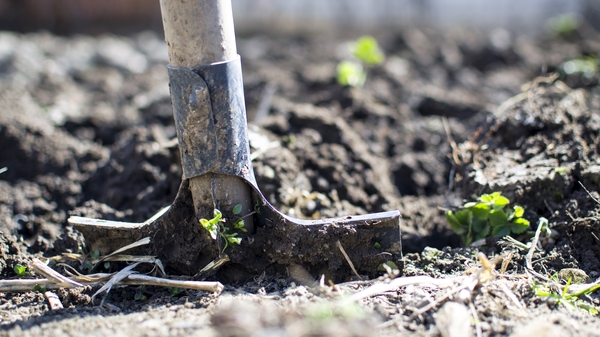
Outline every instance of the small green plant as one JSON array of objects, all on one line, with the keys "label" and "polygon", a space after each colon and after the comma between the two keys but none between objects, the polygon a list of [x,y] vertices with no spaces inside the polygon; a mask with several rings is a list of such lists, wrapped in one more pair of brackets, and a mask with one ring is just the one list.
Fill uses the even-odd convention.
[{"label": "small green plant", "polygon": [[556,17],[551,18],[548,20],[546,25],[552,34],[558,36],[564,36],[568,35],[573,32],[578,28],[580,24],[580,20],[575,14],[571,13],[567,13]]},{"label": "small green plant", "polygon": [[592,55],[582,56],[566,61],[559,68],[560,73],[564,75],[573,75],[582,76],[589,79],[594,78],[598,72],[599,62],[598,57]]},{"label": "small green plant", "polygon": [[169,292],[171,297],[175,297],[181,293],[183,292],[183,290],[182,288],[174,287],[168,287]]},{"label": "small green plant", "polygon": [[354,56],[366,65],[370,66],[382,64],[385,59],[385,56],[379,48],[377,41],[373,37],[369,36],[363,36],[350,46]]},{"label": "small green plant", "polygon": [[364,83],[366,79],[366,74],[361,64],[356,63],[351,61],[343,61],[338,64],[337,69],[337,83],[343,86],[361,87]]},{"label": "small green plant", "polygon": [[386,269],[384,266],[384,264],[392,270],[399,270],[399,268],[396,263],[395,263],[391,261],[386,261],[386,262],[379,265],[377,269],[377,271],[383,272],[387,270]]},{"label": "small green plant", "polygon": [[146,286],[144,285],[142,285],[136,292],[134,295],[134,299],[137,301],[143,301],[147,300],[147,296],[144,294],[146,291]]},{"label": "small green plant", "polygon": [[30,275],[27,269],[27,267],[21,264],[16,264],[13,268],[14,272],[18,275],[16,276],[23,277],[28,276]]},{"label": "small green plant", "polygon": [[346,86],[361,87],[367,78],[365,69],[381,64],[385,59],[385,55],[380,49],[376,40],[370,36],[363,36],[356,41],[350,44],[350,50],[355,60],[350,61],[346,60],[339,63],[337,67],[337,81],[339,85]]},{"label": "small green plant", "polygon": [[86,259],[86,260],[83,267],[87,270],[90,271],[94,268],[94,262],[93,264],[91,260],[96,260],[98,259],[100,255],[100,251],[98,250],[94,250],[89,253],[89,259]]},{"label": "small green plant", "polygon": [[43,287],[37,284],[35,284],[33,288],[33,290],[34,292],[43,293],[47,291],[47,288],[45,287]]},{"label": "small green plant", "polygon": [[[223,217],[222,212],[215,208],[213,218],[209,220],[203,218],[199,220],[202,227],[208,231],[212,239],[217,240],[219,236],[224,239],[225,244],[221,252],[223,252],[230,246],[240,245],[242,238],[237,237],[238,233],[233,231],[224,225],[225,220]],[[243,216],[235,221],[233,227],[238,230],[245,232]],[[242,205],[236,205],[233,210],[234,215],[239,215],[242,209]]]},{"label": "small green plant", "polygon": [[457,234],[461,236],[464,245],[468,246],[474,241],[486,238],[490,234],[495,237],[502,237],[513,233],[517,234],[522,233],[529,228],[530,223],[527,219],[523,218],[524,212],[524,208],[520,206],[516,205],[511,209],[509,207],[510,201],[499,192],[494,192],[490,194],[484,194],[477,198],[477,202],[469,202],[463,205],[461,209],[455,212],[448,210],[446,213],[446,218],[452,230]]},{"label": "small green plant", "polygon": [[[600,285],[597,284],[576,292],[568,292],[573,278],[569,278],[566,284],[561,291],[551,289],[549,286],[541,284],[533,284],[532,289],[537,296],[552,299],[570,309],[579,309],[587,312],[595,316],[598,314],[598,308],[581,299],[581,295],[588,295],[597,290],[600,289]],[[557,282],[557,277],[555,276],[552,278]]]}]

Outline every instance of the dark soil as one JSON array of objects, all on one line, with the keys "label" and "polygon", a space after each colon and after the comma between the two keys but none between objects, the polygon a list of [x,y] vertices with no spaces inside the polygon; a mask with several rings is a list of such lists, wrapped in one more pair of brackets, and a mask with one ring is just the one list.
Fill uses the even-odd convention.
[{"label": "dark soil", "polygon": [[[513,36],[502,30],[485,33],[469,30],[441,32],[413,30],[376,35],[387,57],[384,64],[370,69],[364,88],[341,87],[335,81],[336,64],[346,56],[344,38],[323,36],[276,38],[254,36],[237,39],[243,70],[254,169],[259,187],[267,199],[285,214],[306,220],[400,209],[403,250],[406,256],[403,276],[427,275],[442,279],[467,274],[480,265],[474,256],[481,250],[490,258],[513,251],[507,277],[478,287],[465,302],[454,297],[413,318],[414,313],[444,292],[414,285],[339,308],[337,292],[314,285],[317,275],[281,269],[258,272],[228,285],[221,296],[189,290],[173,296],[162,288],[119,288],[110,293],[108,309],[91,303],[92,288],[56,291],[66,310],[53,312],[40,293],[0,293],[0,334],[23,335],[251,335],[404,335],[451,336],[452,311],[475,315],[477,324],[466,323],[471,333],[480,328],[482,334],[524,336],[532,331],[548,331],[547,335],[594,335],[600,326],[593,316],[535,295],[525,270],[525,252],[501,241],[488,240],[484,246],[464,248],[446,223],[443,210],[481,193],[499,191],[525,208],[533,229],[516,238],[526,243],[533,235],[538,217],[547,217],[554,234],[542,241],[543,250],[534,255],[534,270],[549,277],[567,267],[583,270],[593,281],[600,276],[599,178],[600,170],[600,96],[596,76],[565,75],[560,65],[580,55],[600,55],[598,33],[581,29],[566,36],[538,37]],[[0,278],[15,278],[14,266],[37,256],[51,257],[67,252],[90,253],[81,234],[66,224],[69,214],[140,223],[174,200],[182,179],[168,87],[166,47],[158,34],[147,32],[132,36],[60,37],[44,33],[22,35],[0,31],[0,167],[9,169],[0,175]],[[338,291],[350,294],[368,286],[364,283],[343,283]],[[216,277],[229,282],[226,267]],[[166,265],[167,273],[177,274],[178,266]],[[584,299],[597,307],[596,294]]]}]

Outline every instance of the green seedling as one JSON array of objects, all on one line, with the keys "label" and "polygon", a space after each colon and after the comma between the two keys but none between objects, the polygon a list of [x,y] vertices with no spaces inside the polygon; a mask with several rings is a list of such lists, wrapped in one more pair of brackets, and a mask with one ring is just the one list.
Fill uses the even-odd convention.
[{"label": "green seedling", "polygon": [[557,167],[556,169],[555,167],[555,172],[561,174],[562,174],[566,173],[567,169],[566,167]]},{"label": "green seedling", "polygon": [[589,287],[577,292],[569,293],[568,290],[573,278],[569,278],[566,284],[561,291],[553,290],[549,286],[541,284],[533,284],[532,289],[537,296],[552,299],[572,310],[579,309],[585,311],[594,316],[598,314],[598,308],[581,299],[581,295],[589,295],[600,288],[600,285],[597,284]]},{"label": "green seedling", "polygon": [[[238,233],[230,231],[232,230],[224,225],[225,220],[221,212],[217,209],[215,209],[213,218],[209,220],[203,218],[199,220],[202,227],[208,231],[212,239],[216,240],[220,237],[224,240],[225,244],[221,252],[223,252],[230,246],[240,245],[242,238],[237,237]],[[234,223],[234,228],[246,233],[243,218],[239,218]],[[233,210],[234,216],[240,213],[242,209],[242,205],[236,205]]]},{"label": "green seedling", "polygon": [[20,264],[16,264],[13,268],[14,272],[18,275],[16,276],[23,277],[28,276],[30,275],[28,271],[26,266]]},{"label": "green seedling", "polygon": [[377,269],[377,270],[381,272],[385,272],[386,271],[386,267],[385,269],[384,264],[388,267],[392,269],[390,270],[399,270],[399,267],[394,262],[390,261],[387,261],[383,264],[380,264]]},{"label": "green seedling", "polygon": [[171,297],[174,297],[178,295],[183,292],[183,290],[182,288],[172,287],[168,287],[169,292]]},{"label": "green seedling", "polygon": [[597,57],[592,55],[593,56],[582,56],[569,60],[565,62],[559,67],[559,71],[564,75],[575,75],[582,76],[589,79],[594,78],[598,72],[599,61]]},{"label": "green seedling", "polygon": [[364,83],[366,79],[366,74],[361,64],[356,63],[351,61],[343,61],[338,64],[337,69],[337,83],[343,86],[361,87]]},{"label": "green seedling", "polygon": [[363,36],[350,46],[354,56],[364,64],[368,66],[378,65],[382,63],[385,59],[385,55],[379,48],[377,41],[373,37],[369,36]]},{"label": "green seedling", "polygon": [[35,286],[34,284],[33,291],[36,292],[43,293],[47,291],[47,288],[45,287],[39,286],[41,285],[36,284]]},{"label": "green seedling", "polygon": [[147,300],[147,296],[143,293],[146,292],[146,287],[147,286],[143,285],[136,292],[134,296],[134,299],[138,301],[142,301]]},{"label": "green seedling", "polygon": [[550,31],[553,35],[559,36],[563,36],[568,35],[576,30],[580,26],[580,21],[576,15],[572,13],[562,15],[549,19],[547,22],[547,26]]},{"label": "green seedling", "polygon": [[495,237],[502,237],[513,233],[517,234],[522,233],[529,228],[530,223],[527,219],[523,218],[524,212],[524,208],[520,206],[516,205],[511,209],[509,206],[510,202],[508,198],[502,196],[500,192],[494,192],[490,194],[484,194],[477,198],[477,202],[469,202],[463,205],[461,209],[455,212],[448,210],[446,213],[446,218],[452,230],[461,237],[464,245],[468,246],[474,241],[487,238],[490,234]]},{"label": "green seedling", "polygon": [[84,263],[84,269],[90,271],[94,268],[94,264],[90,261],[93,260],[97,260],[100,256],[100,251],[98,250],[94,250],[89,253],[89,259],[87,259]]},{"label": "green seedling", "polygon": [[380,49],[377,42],[373,37],[367,36],[363,36],[356,41],[350,44],[350,50],[355,60],[349,61],[350,60],[341,61],[337,67],[337,81],[339,85],[346,86],[361,87],[366,80],[367,75],[365,69],[381,64],[385,59],[385,55]]}]

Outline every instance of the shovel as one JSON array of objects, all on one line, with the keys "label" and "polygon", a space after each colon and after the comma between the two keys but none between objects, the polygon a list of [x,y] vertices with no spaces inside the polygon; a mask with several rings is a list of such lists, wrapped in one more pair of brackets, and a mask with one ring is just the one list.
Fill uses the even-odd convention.
[{"label": "shovel", "polygon": [[143,223],[130,223],[72,216],[67,221],[84,235],[88,248],[106,254],[146,237],[151,237],[151,244],[138,249],[137,253],[157,256],[170,272],[201,277],[218,269],[221,276],[238,280],[265,272],[279,274],[288,273],[298,265],[313,275],[325,274],[334,281],[346,279],[352,273],[374,277],[383,264],[401,266],[401,241],[398,211],[316,220],[302,220],[289,217],[276,210],[261,193],[256,182],[250,157],[240,57],[237,53],[230,0],[160,0],[164,28],[170,63],[168,67],[171,96],[183,170],[182,182],[174,202]]}]

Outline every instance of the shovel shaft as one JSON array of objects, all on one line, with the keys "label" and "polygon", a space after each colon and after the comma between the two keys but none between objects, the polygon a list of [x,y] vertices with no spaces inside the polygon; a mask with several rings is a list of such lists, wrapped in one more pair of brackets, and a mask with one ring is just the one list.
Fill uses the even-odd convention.
[{"label": "shovel shaft", "polygon": [[234,29],[232,9],[230,0],[160,0],[165,38],[168,48],[170,63],[171,67],[194,68],[200,65],[232,60],[237,54]]},{"label": "shovel shaft", "polygon": [[[232,61],[238,58],[236,46],[231,0],[160,0],[165,38],[168,48],[170,67],[193,69],[213,64]],[[249,186],[239,177],[214,173],[190,177],[190,188],[197,218],[212,218],[215,207],[225,213],[231,212],[235,205],[242,205],[242,215],[252,212],[252,198]],[[191,127],[197,130],[177,130],[192,135],[198,139],[204,139],[211,136],[203,125],[210,123],[212,118],[195,123],[186,123],[186,127]],[[234,119],[233,115],[242,113],[245,125],[245,109],[242,105],[238,111],[227,109],[211,112],[219,115],[218,119],[230,121]],[[183,137],[186,144],[181,144],[182,139],[180,136],[180,149],[187,148],[187,152],[182,150],[182,160],[186,156],[190,157],[190,152],[201,153],[201,149],[193,149],[196,141]],[[249,217],[245,222],[245,227],[249,232],[253,232],[253,221]],[[211,162],[215,158],[199,158],[192,154],[194,160],[198,159],[203,162]],[[226,135],[228,139],[247,138],[243,135]],[[223,145],[223,139],[217,139],[217,147]],[[245,126],[239,132],[247,132]],[[203,118],[198,115],[188,118]],[[229,158],[229,161],[236,161],[236,158]],[[211,105],[209,98],[205,103]]]}]

